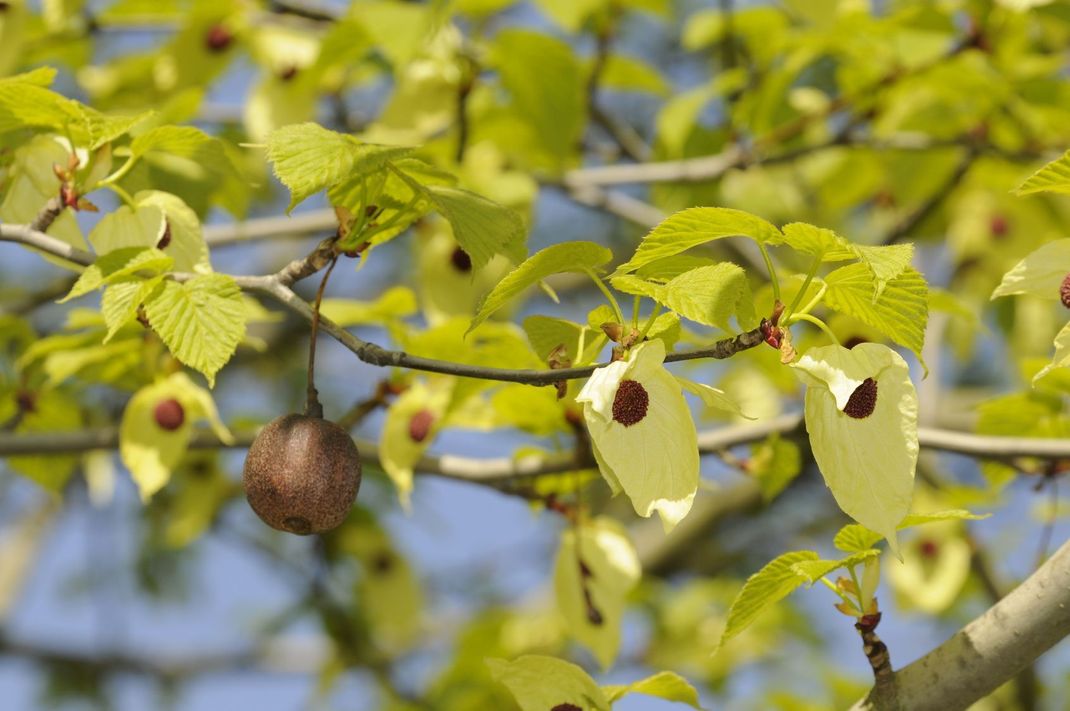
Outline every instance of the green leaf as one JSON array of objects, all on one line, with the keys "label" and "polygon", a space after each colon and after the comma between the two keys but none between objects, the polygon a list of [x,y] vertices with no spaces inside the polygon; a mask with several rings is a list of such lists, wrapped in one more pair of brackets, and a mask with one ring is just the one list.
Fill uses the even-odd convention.
[{"label": "green leaf", "polygon": [[356,325],[383,324],[414,315],[417,310],[416,296],[410,288],[402,286],[395,286],[389,288],[373,301],[362,301],[347,299],[323,299],[321,306],[321,314],[341,327],[348,327]]},{"label": "green leaf", "polygon": [[577,706],[583,711],[609,711],[610,705],[603,692],[583,669],[566,661],[542,655],[524,655],[512,661],[492,658],[485,661],[493,678],[508,688],[523,711],[546,711],[562,705],[571,704]]},{"label": "green leaf", "polygon": [[675,376],[682,388],[699,397],[707,407],[745,417],[738,403],[722,390],[706,384],[695,382],[679,376]]},{"label": "green leaf", "polygon": [[757,325],[751,292],[744,270],[730,261],[697,268],[681,273],[663,285],[645,281],[631,275],[616,276],[611,279],[613,286],[623,292],[651,297],[683,317],[704,325],[717,327],[727,331],[733,330],[728,320],[736,314],[742,328],[747,329]]},{"label": "green leaf", "polygon": [[671,86],[656,68],[641,60],[633,57],[615,53],[611,53],[607,58],[601,74],[600,87],[622,91],[638,91],[647,92],[660,96],[668,96],[671,91]]},{"label": "green leaf", "polygon": [[611,667],[616,657],[620,643],[621,627],[627,596],[641,578],[640,562],[626,531],[620,523],[607,517],[600,517],[580,525],[578,532],[572,528],[563,532],[555,566],[554,582],[558,609],[565,621],[567,634],[591,650],[604,669]]},{"label": "green leaf", "polygon": [[765,609],[784,598],[805,582],[805,578],[793,570],[796,563],[818,560],[818,553],[811,551],[797,551],[783,554],[769,563],[747,580],[730,607],[724,631],[718,645],[718,649],[749,626]]},{"label": "green leaf", "polygon": [[213,387],[216,373],[229,361],[245,334],[245,309],[240,289],[232,277],[221,274],[199,275],[183,283],[166,280],[161,288],[144,306],[152,327],[179,361],[202,372]]},{"label": "green leaf", "polygon": [[885,289],[878,298],[873,298],[879,287],[878,281],[868,266],[864,264],[852,264],[838,269],[828,274],[825,280],[827,287],[825,299],[829,307],[851,316],[876,329],[892,340],[912,350],[920,360],[928,314],[928,289],[924,276],[909,266],[897,277],[887,282]]},{"label": "green leaf", "polygon": [[561,27],[566,30],[573,33],[579,32],[583,27],[584,23],[595,13],[608,6],[608,0],[536,0],[536,4],[540,10]]},{"label": "green leaf", "polygon": [[220,141],[195,127],[167,125],[154,128],[134,138],[130,145],[131,157],[141,158],[155,151],[199,161],[213,162],[218,159]]},{"label": "green leaf", "polygon": [[52,128],[61,133],[68,126],[81,120],[82,115],[76,102],[48,89],[44,84],[51,83],[51,78],[45,73],[37,71],[31,73],[0,79],[0,134],[29,126],[47,128]]},{"label": "green leaf", "polygon": [[864,562],[868,559],[877,557],[881,554],[879,550],[871,548],[859,551],[839,560],[819,560],[805,561],[794,564],[792,568],[796,573],[805,578],[810,585],[836,570],[841,569],[846,569]]},{"label": "green leaf", "polygon": [[630,261],[618,268],[616,275],[632,272],[654,261],[682,253],[687,250],[721,238],[735,236],[746,236],[762,244],[777,244],[784,241],[784,237],[776,227],[767,221],[745,212],[728,208],[694,207],[675,213],[655,227],[643,240]]},{"label": "green leaf", "polygon": [[272,162],[275,175],[291,191],[291,200],[287,209],[287,214],[298,204],[311,195],[357,174],[378,171],[391,159],[401,157],[410,152],[409,148],[366,144],[353,137],[328,130],[314,123],[302,123],[282,127],[272,132],[268,140],[267,157]]},{"label": "green leaf", "polygon": [[882,295],[884,290],[889,282],[903,274],[910,266],[914,252],[914,244],[902,244],[875,246],[851,245],[851,252],[857,256],[861,263],[867,266],[875,278],[877,286],[873,297],[879,299]]},{"label": "green leaf", "polygon": [[1019,195],[1028,195],[1040,192],[1052,192],[1066,194],[1070,194],[1070,150],[1066,154],[1044,166],[1022,183],[1014,192]]},{"label": "green leaf", "polygon": [[[838,549],[848,553],[863,552],[871,548],[884,537],[859,524],[850,524],[841,528],[836,535],[833,542]],[[962,509],[951,509],[942,511],[919,514],[911,514],[905,517],[897,526],[898,530],[933,522],[951,520],[982,520],[988,518],[990,514],[977,515]]]},{"label": "green leaf", "polygon": [[831,230],[799,222],[784,225],[782,229],[785,244],[800,252],[816,257],[821,257],[823,261],[840,261],[851,258],[849,251],[851,247],[849,241]]},{"label": "green leaf", "polygon": [[767,502],[771,501],[789,485],[802,471],[801,463],[802,459],[798,445],[794,442],[774,434],[765,441],[752,446],[749,468],[746,472],[757,479],[763,499]]},{"label": "green leaf", "polygon": [[495,58],[502,84],[512,97],[512,108],[517,117],[530,126],[538,144],[547,154],[553,167],[560,168],[576,154],[586,122],[586,101],[582,66],[567,43],[542,33],[511,29],[497,33]]},{"label": "green leaf", "polygon": [[451,225],[454,237],[471,258],[473,269],[482,269],[495,254],[502,254],[516,261],[521,261],[526,253],[526,231],[520,216],[513,210],[469,191],[448,186],[430,185],[425,187],[426,193],[436,209]]},{"label": "green leaf", "polygon": [[504,306],[508,301],[539,281],[553,274],[565,272],[573,272],[597,269],[612,260],[612,252],[604,246],[591,242],[578,241],[552,245],[534,254],[504,277],[495,288],[484,297],[468,329],[469,333],[496,311]]},{"label": "green leaf", "polygon": [[174,259],[174,270],[184,272],[211,272],[207,245],[204,239],[200,221],[195,211],[177,195],[157,190],[147,190],[136,193],[134,201],[138,207],[156,207],[162,212],[166,220],[164,237],[167,244],[159,248]]},{"label": "green leaf", "polygon": [[164,280],[166,276],[160,275],[143,281],[128,281],[111,284],[105,289],[101,302],[101,312],[108,328],[103,342],[108,343],[120,329],[135,318],[139,306],[149,299]]},{"label": "green leaf", "polygon": [[[539,315],[535,315],[524,319],[522,326],[533,349],[542,362],[546,362],[550,353],[560,346],[564,346],[564,356],[573,363],[589,361],[594,355],[593,349],[598,345],[601,332],[566,320]],[[578,353],[581,334],[584,342],[584,353]]]},{"label": "green leaf", "polygon": [[163,211],[155,205],[144,205],[134,208],[124,205],[102,218],[87,236],[96,254],[107,254],[123,248],[135,247],[144,248],[154,248],[158,246],[166,230],[167,225]]},{"label": "green leaf", "polygon": [[611,704],[629,693],[637,693],[660,698],[669,701],[688,704],[696,709],[702,709],[696,689],[685,679],[672,671],[662,671],[651,676],[627,685],[602,686],[602,688]]},{"label": "green leaf", "polygon": [[111,284],[141,272],[156,274],[172,270],[174,259],[157,249],[142,247],[127,247],[113,251],[101,256],[82,273],[69,292],[58,303],[62,303],[95,290],[107,284]]}]

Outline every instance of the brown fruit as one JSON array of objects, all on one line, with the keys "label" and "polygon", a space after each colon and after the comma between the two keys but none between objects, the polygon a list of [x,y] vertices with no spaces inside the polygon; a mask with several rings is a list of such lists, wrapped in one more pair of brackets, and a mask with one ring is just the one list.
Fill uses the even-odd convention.
[{"label": "brown fruit", "polygon": [[300,535],[325,532],[340,525],[347,516],[359,490],[361,478],[361,464],[358,451],[350,435],[343,429],[329,420],[301,414],[289,414],[276,419],[263,428],[251,445],[244,465],[243,482],[249,504],[263,521],[274,528]]}]

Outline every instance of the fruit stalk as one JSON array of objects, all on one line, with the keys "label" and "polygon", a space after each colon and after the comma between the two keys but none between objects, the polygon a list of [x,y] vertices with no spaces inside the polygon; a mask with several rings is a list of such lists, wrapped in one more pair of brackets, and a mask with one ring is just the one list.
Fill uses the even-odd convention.
[{"label": "fruit stalk", "polygon": [[316,347],[320,318],[320,311],[322,299],[327,282],[339,257],[336,255],[331,258],[318,289],[312,315],[307,374],[306,404],[304,414],[312,417],[323,418],[323,408],[318,399],[318,393],[314,383],[314,374]]}]

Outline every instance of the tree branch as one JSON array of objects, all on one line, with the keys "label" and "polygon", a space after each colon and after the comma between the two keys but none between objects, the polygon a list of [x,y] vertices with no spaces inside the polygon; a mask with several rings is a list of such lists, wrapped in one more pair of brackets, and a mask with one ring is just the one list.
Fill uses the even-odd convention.
[{"label": "tree branch", "polygon": [[875,691],[851,707],[857,711],[879,709],[900,709],[914,711],[949,711],[966,708],[1012,678],[1033,661],[1070,633],[1070,542],[1063,545],[1046,563],[1014,590],[933,651],[894,674],[894,692],[880,695]]}]

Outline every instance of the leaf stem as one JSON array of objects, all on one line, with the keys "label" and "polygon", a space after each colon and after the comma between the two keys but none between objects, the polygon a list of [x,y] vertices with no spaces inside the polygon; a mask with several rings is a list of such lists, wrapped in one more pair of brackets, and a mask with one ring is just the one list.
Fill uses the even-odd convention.
[{"label": "leaf stem", "polygon": [[120,168],[110,175],[100,180],[96,185],[91,187],[87,192],[103,187],[117,187],[117,182],[127,175],[134,166],[138,160],[139,156],[131,154]]},{"label": "leaf stem", "polygon": [[606,298],[614,312],[618,323],[623,324],[626,322],[621,309],[616,299],[606,286],[602,279],[590,268],[586,268],[584,271],[592,280]]},{"label": "leaf stem", "polygon": [[761,242],[757,242],[759,249],[767,270],[769,272],[770,280],[773,292],[774,302],[781,300],[781,294],[779,281],[770,255],[765,245]]},{"label": "leaf stem", "polygon": [[655,302],[655,306],[647,320],[640,331],[641,337],[645,337],[656,321],[657,318],[660,314],[663,308],[661,304]]},{"label": "leaf stem", "polygon": [[822,262],[822,255],[815,256],[815,258],[805,278],[805,280],[801,288],[796,294],[786,311],[786,316],[790,318],[802,300],[806,292],[813,280],[819,267]]},{"label": "leaf stem", "polygon": [[824,321],[807,313],[799,313],[794,315],[793,320],[800,320],[808,322],[816,326],[824,332],[832,341],[838,345],[842,345],[839,340]]},{"label": "leaf stem", "polygon": [[116,193],[123,201],[127,205],[131,207],[135,207],[135,202],[132,196],[123,188],[117,184],[109,184],[104,186]]}]

